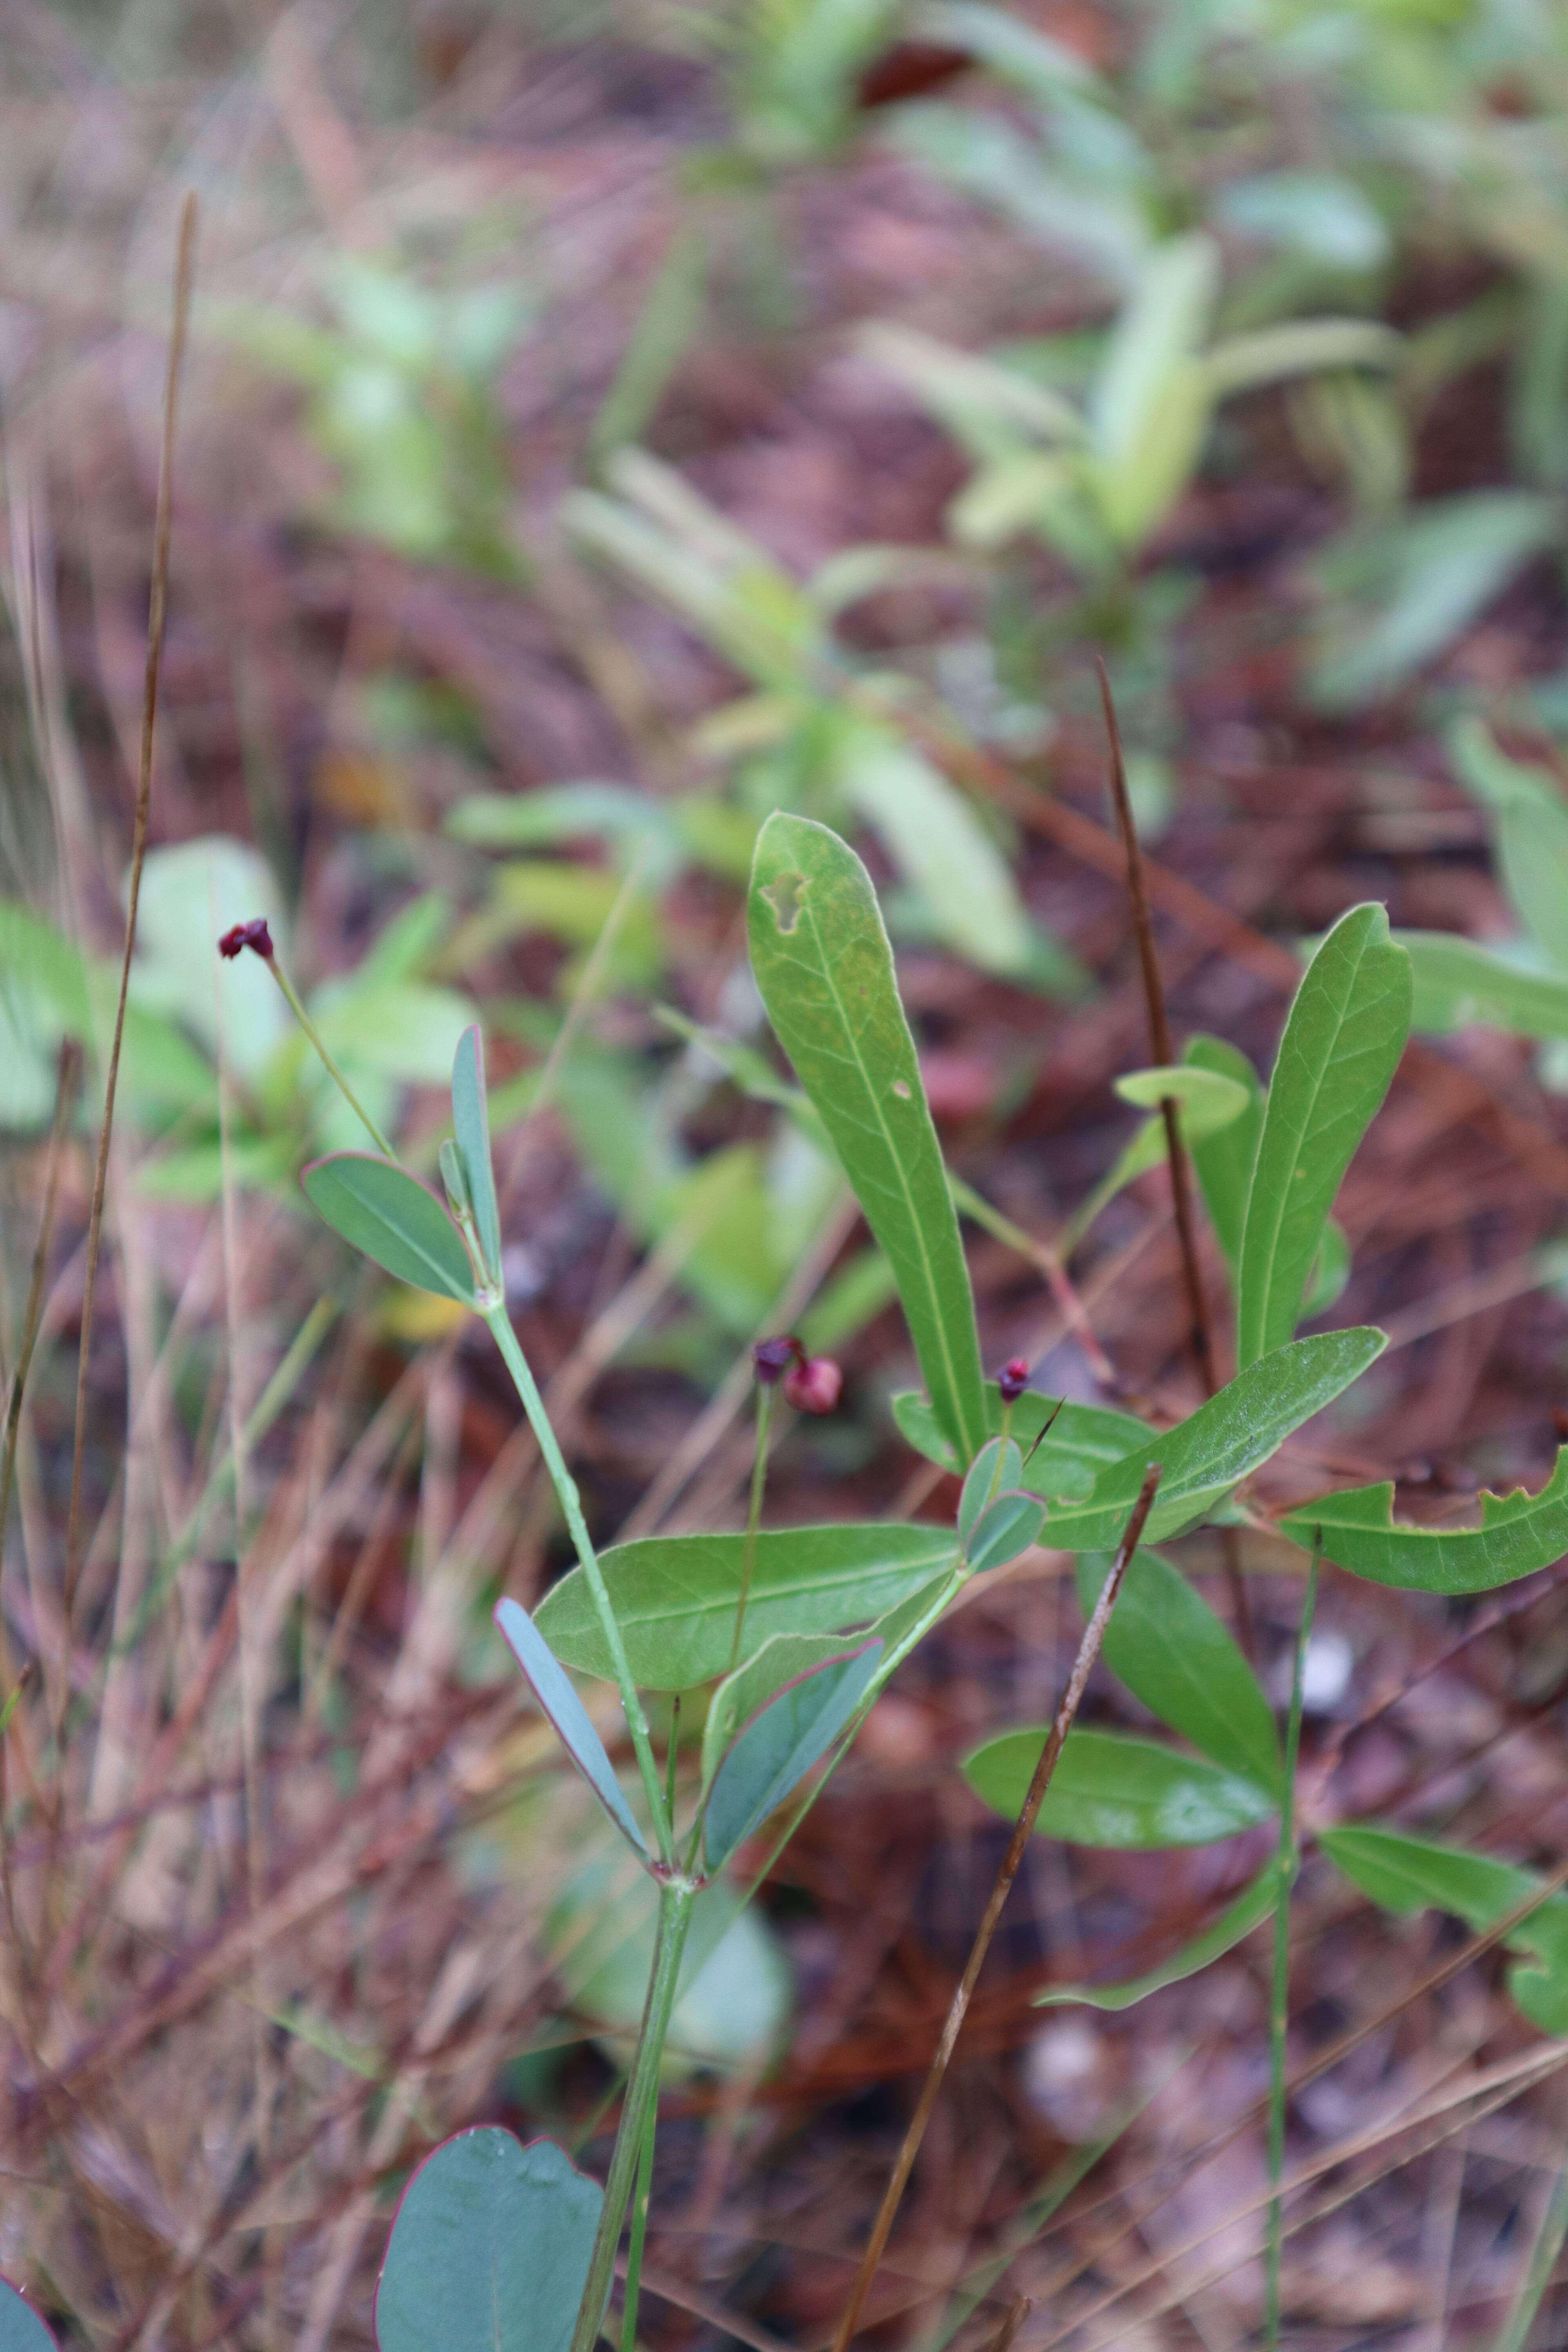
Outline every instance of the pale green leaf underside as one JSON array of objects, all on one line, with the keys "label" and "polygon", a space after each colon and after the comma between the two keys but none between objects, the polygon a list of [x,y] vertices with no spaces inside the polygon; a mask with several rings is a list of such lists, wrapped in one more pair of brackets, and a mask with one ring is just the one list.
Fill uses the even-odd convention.
[{"label": "pale green leaf underside", "polygon": [[439,2146],[411,2178],[396,2213],[377,2288],[374,2319],[379,2352],[429,2352],[437,2340],[443,2352],[567,2352],[587,2275],[604,2192],[553,2144],[541,2139],[524,2147],[509,2130],[481,2126]]},{"label": "pale green leaf underside", "polygon": [[[1048,1418],[1056,1411],[1050,1433],[1031,1454],[1028,1483],[1036,1493],[1087,1496],[1101,1469],[1121,1459],[1148,1433],[1144,1423],[1116,1409],[1068,1402],[1027,1391],[1015,1407],[1012,1428],[1022,1451],[1029,1454]],[[894,1394],[890,1408],[899,1431],[914,1449],[944,1468],[956,1472],[960,1466],[956,1454],[944,1437],[929,1401],[914,1391]],[[987,1382],[984,1393],[989,1437],[999,1433],[1002,1408],[996,1382]]]},{"label": "pale green leaf underside", "polygon": [[1325,1557],[1351,1572],[1385,1585],[1455,1595],[1490,1590],[1546,1568],[1568,1552],[1568,1448],[1563,1448],[1548,1483],[1534,1496],[1521,1488],[1503,1495],[1482,1492],[1480,1525],[1471,1528],[1423,1528],[1393,1520],[1394,1485],[1371,1485],[1330,1495],[1290,1514],[1279,1524],[1291,1539],[1310,1549],[1321,1528]]},{"label": "pale green leaf underside", "polygon": [[[1152,1740],[1078,1727],[1065,1742],[1038,1817],[1037,1832],[1085,1846],[1147,1850],[1206,1843],[1256,1826],[1275,1813],[1275,1800],[1253,1781]],[[964,1774],[981,1799],[1003,1814],[1016,1819],[1048,1731],[1045,1726],[1014,1730],[983,1745],[963,1761]]]},{"label": "pale green leaf underside", "polygon": [[745,1728],[724,1759],[712,1785],[705,1823],[704,1843],[709,1868],[721,1868],[743,1841],[787,1798],[830,1748],[871,1688],[882,1659],[883,1643],[873,1639],[856,1655],[816,1668],[778,1694]]},{"label": "pale green leaf underside", "polygon": [[4,2279],[0,2279],[0,2352],[58,2352],[56,2337],[18,2291]]},{"label": "pale green leaf underside", "polygon": [[870,879],[856,854],[830,830],[810,821],[775,811],[758,837],[748,915],[752,966],[772,1024],[831,1137],[863,1212],[892,1265],[924,1381],[944,1433],[967,1465],[985,1437],[978,1340],[967,1267],[912,1039],[898,994],[889,945]]},{"label": "pale green leaf underside", "polygon": [[[849,1524],[762,1531],[757,1538],[744,1633],[744,1652],[753,1654],[773,1633],[835,1633],[869,1624],[927,1585],[956,1559],[956,1538],[951,1529],[929,1526]],[[601,1563],[635,1683],[647,1689],[682,1690],[724,1675],[729,1670],[736,1607],[742,1585],[745,1537],[738,1532],[644,1538],[607,1550]],[[559,1659],[574,1670],[609,1679],[613,1669],[581,1570],[574,1570],[551,1591],[535,1612],[535,1622]]]},{"label": "pale green leaf underside", "polygon": [[1237,1307],[1237,1359],[1244,1367],[1291,1339],[1327,1217],[1357,1144],[1387,1091],[1408,1033],[1411,1005],[1410,960],[1390,940],[1384,909],[1371,904],[1350,909],[1321,943],[1300,986],[1281,1039],[1253,1171],[1240,1254]]}]

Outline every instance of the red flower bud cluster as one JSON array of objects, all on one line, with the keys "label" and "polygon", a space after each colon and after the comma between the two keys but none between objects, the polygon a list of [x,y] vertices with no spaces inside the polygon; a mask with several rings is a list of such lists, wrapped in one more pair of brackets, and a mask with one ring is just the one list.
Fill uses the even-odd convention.
[{"label": "red flower bud cluster", "polygon": [[237,924],[220,937],[217,945],[219,955],[227,960],[237,959],[245,948],[249,948],[265,961],[270,961],[275,953],[267,919],[259,918]]},{"label": "red flower bud cluster", "polygon": [[800,1339],[793,1336],[761,1341],[752,1349],[756,1379],[769,1388],[782,1381],[784,1399],[795,1410],[818,1415],[832,1412],[840,1399],[843,1379],[841,1368],[827,1357],[807,1358]]},{"label": "red flower bud cluster", "polygon": [[1015,1357],[1005,1365],[998,1378],[998,1389],[1003,1403],[1008,1405],[1016,1403],[1027,1387],[1030,1375],[1030,1368],[1026,1360],[1021,1357]]}]

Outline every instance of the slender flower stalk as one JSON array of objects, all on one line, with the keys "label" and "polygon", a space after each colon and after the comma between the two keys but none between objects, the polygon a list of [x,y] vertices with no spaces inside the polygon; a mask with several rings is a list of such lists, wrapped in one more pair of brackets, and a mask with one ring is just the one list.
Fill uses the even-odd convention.
[{"label": "slender flower stalk", "polygon": [[1274,1951],[1270,2007],[1270,2086],[1268,2147],[1268,2179],[1272,2194],[1268,2216],[1264,2341],[1268,2352],[1279,2352],[1283,2203],[1281,2193],[1285,2149],[1287,2035],[1289,2011],[1289,1932],[1290,1896],[1300,1864],[1295,1823],[1294,1801],[1303,1705],[1304,1664],[1314,1617],[1321,1558],[1321,1538],[1311,1556],[1296,1648],[1282,1784]]},{"label": "slender flower stalk", "polygon": [[755,1443],[740,1585],[728,1671],[733,1672],[739,1664],[743,1632],[754,1568],[756,1544],[767,1475],[769,1440],[773,1392],[772,1384],[758,1380]]},{"label": "slender flower stalk", "polygon": [[395,1161],[396,1152],[361,1102],[329,1050],[312,1019],[279,961],[265,918],[234,925],[218,941],[218,951],[226,960],[235,960],[247,947],[255,952],[270,971],[300,1027],[340,1090],[384,1156]]}]

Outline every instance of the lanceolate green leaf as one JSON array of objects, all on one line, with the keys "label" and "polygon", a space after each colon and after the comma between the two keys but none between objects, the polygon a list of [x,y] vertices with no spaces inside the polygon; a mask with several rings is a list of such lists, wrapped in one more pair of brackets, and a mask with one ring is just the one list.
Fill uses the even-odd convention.
[{"label": "lanceolate green leaf", "polygon": [[[1087,1495],[1100,1470],[1120,1460],[1148,1433],[1144,1423],[1113,1408],[1081,1405],[1026,1391],[1015,1407],[1011,1427],[1023,1453],[1031,1454],[1028,1482],[1033,1491],[1052,1495]],[[891,1399],[891,1412],[901,1434],[913,1448],[945,1469],[960,1469],[956,1454],[943,1434],[929,1401],[914,1391],[900,1391]],[[988,1433],[999,1433],[1002,1409],[997,1384],[991,1382],[984,1388]],[[1049,1433],[1036,1446],[1047,1420],[1055,1412]]]},{"label": "lanceolate green leaf", "polygon": [[1279,1051],[1248,1195],[1238,1276],[1237,1352],[1243,1367],[1291,1339],[1327,1217],[1355,1148],[1387,1091],[1408,1033],[1412,1007],[1409,959],[1391,940],[1382,907],[1363,905],[1342,917],[1314,955],[1293,1003]]},{"label": "lanceolate green leaf", "polygon": [[1442,1035],[1470,1024],[1489,1024],[1524,1036],[1544,1039],[1568,1037],[1568,975],[1537,968],[1460,935],[1435,932],[1401,931],[1392,935],[1411,957],[1414,986],[1413,1024],[1419,1032]]},{"label": "lanceolate green leaf", "polygon": [[494,1617],[539,1702],[576,1767],[618,1829],[643,1860],[647,1856],[647,1843],[626,1800],[595,1727],[569,1679],[528,1614],[514,1599],[503,1598],[497,1605]]},{"label": "lanceolate green leaf", "polygon": [[[757,1536],[745,1626],[748,1651],[780,1633],[834,1633],[869,1624],[927,1585],[957,1558],[953,1531],[931,1526],[849,1524],[763,1531]],[[643,1538],[608,1550],[600,1560],[635,1682],[645,1689],[684,1690],[727,1674],[746,1541],[738,1532]],[[558,1657],[574,1670],[606,1677],[612,1668],[580,1569],[558,1582],[536,1611],[536,1622]]]},{"label": "lanceolate green leaf", "polygon": [[376,2291],[374,2322],[379,2352],[428,2352],[437,2342],[445,2352],[567,2352],[585,2283],[604,2192],[548,2140],[521,2145],[509,2130],[483,2126],[459,2134],[438,2147],[410,2179],[395,2220]]},{"label": "lanceolate green leaf", "polygon": [[709,1868],[721,1868],[751,1833],[784,1801],[826,1751],[848,1722],[877,1675],[884,1645],[873,1639],[858,1654],[816,1668],[781,1692],[742,1732],[717,1771],[710,1798],[703,1834]]},{"label": "lanceolate green leaf", "polygon": [[1310,1549],[1321,1528],[1325,1556],[1349,1571],[1385,1585],[1450,1594],[1481,1591],[1518,1580],[1554,1562],[1568,1552],[1568,1448],[1561,1449],[1550,1482],[1533,1496],[1520,1488],[1502,1496],[1482,1492],[1480,1525],[1471,1528],[1426,1528],[1395,1522],[1392,1515],[1394,1489],[1389,1482],[1331,1494],[1296,1511],[1281,1522],[1282,1531]]},{"label": "lanceolate green leaf", "polygon": [[1046,1515],[1044,1503],[1031,1493],[1015,1491],[1003,1493],[981,1514],[969,1537],[966,1549],[969,1564],[974,1573],[983,1573],[1009,1563],[1037,1540]]},{"label": "lanceolate green leaf", "polygon": [[347,1151],[333,1153],[305,1167],[300,1184],[318,1213],[353,1245],[401,1281],[471,1305],[475,1299],[472,1267],[458,1231],[433,1192],[393,1162],[371,1154]]},{"label": "lanceolate green leaf", "polygon": [[462,1034],[454,1062],[451,1090],[455,1133],[481,1249],[492,1278],[500,1282],[501,1259],[500,1223],[493,1173],[481,1036],[478,1025],[470,1025]]},{"label": "lanceolate green leaf", "polygon": [[1272,1864],[1205,1929],[1172,1954],[1168,1959],[1133,1979],[1103,1986],[1078,1985],[1049,1989],[1035,1998],[1037,2007],[1082,2002],[1111,2012],[1130,2008],[1156,1991],[1195,1974],[1224,1955],[1272,1914],[1276,1900],[1277,1872]]},{"label": "lanceolate green leaf", "polygon": [[1192,1066],[1230,1078],[1247,1090],[1247,1108],[1235,1119],[1204,1135],[1184,1130],[1209,1218],[1234,1282],[1240,1254],[1247,1196],[1265,1113],[1265,1096],[1253,1066],[1242,1052],[1221,1038],[1200,1034],[1189,1039],[1183,1058]]},{"label": "lanceolate green leaf", "polygon": [[[1319,1841],[1323,1852],[1378,1905],[1403,1916],[1428,1906],[1453,1913],[1479,1933],[1526,1902],[1543,1884],[1535,1874],[1490,1857],[1371,1824],[1355,1824],[1323,1832]],[[1507,1947],[1530,1956],[1530,1964],[1517,1966],[1509,1973],[1509,1991],[1527,2015],[1554,2037],[1568,2032],[1568,1896],[1559,1893],[1549,1896],[1506,1934]]]},{"label": "lanceolate green leaf", "polygon": [[[1068,1736],[1038,1817],[1037,1832],[1082,1845],[1142,1850],[1205,1843],[1255,1826],[1275,1813],[1275,1801],[1253,1781],[1153,1741],[1076,1727]],[[1047,1727],[1016,1729],[984,1744],[965,1759],[963,1769],[977,1794],[1002,1814],[1017,1817],[1047,1733]]]},{"label": "lanceolate green leaf", "polygon": [[[1103,1641],[1103,1656],[1108,1665],[1151,1712],[1215,1762],[1254,1781],[1277,1799],[1281,1766],[1275,1717],[1251,1669],[1227,1629],[1181,1573],[1157,1553],[1141,1548],[1131,1563]],[[1109,1555],[1080,1559],[1077,1577],[1086,1616],[1093,1608],[1110,1566]]]},{"label": "lanceolate green leaf", "polygon": [[[1352,1383],[1385,1346],[1385,1335],[1368,1326],[1294,1340],[1250,1366],[1184,1423],[1159,1435],[1145,1433],[1137,1447],[1100,1475],[1087,1499],[1058,1505],[1047,1515],[1042,1540],[1068,1550],[1112,1549],[1150,1465],[1161,1463],[1163,1474],[1146,1530],[1152,1541],[1196,1522],[1276,1452],[1288,1436]],[[1038,1493],[1042,1486],[1037,1456],[1026,1465],[1024,1484]]]},{"label": "lanceolate green leaf", "polygon": [[869,876],[851,849],[826,827],[776,811],[759,835],[749,904],[751,959],[770,1020],[834,1143],[865,1214],[893,1267],[921,1371],[942,1432],[966,1465],[986,1436],[973,1303],[958,1227],[910,1032],[897,991],[890,949]]},{"label": "lanceolate green leaf", "polygon": [[0,2278],[0,2352],[58,2352],[57,2339],[19,2292],[5,2280]]}]

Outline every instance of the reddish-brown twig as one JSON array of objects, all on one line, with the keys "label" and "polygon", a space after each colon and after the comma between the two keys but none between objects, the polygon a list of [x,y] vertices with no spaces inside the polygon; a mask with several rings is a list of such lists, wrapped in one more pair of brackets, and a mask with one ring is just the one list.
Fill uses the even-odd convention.
[{"label": "reddish-brown twig", "polygon": [[1111,1568],[1091,1615],[1048,1737],[1044,1745],[961,1979],[951,2002],[939,2043],[895,2164],[834,2341],[833,2352],[845,2352],[855,2334],[998,1922],[1098,1655],[1119,1591],[1147,1521],[1163,1471],[1158,1464],[1150,1466],[1125,1528]]},{"label": "reddish-brown twig", "polygon": [[68,1678],[71,1615],[81,1563],[82,1482],[91,1335],[109,1156],[150,812],[154,730],[165,619],[170,545],[173,462],[179,381],[187,331],[193,277],[197,207],[195,194],[188,194],[182,206],[174,280],[173,321],[164,395],[163,442],[155,516],[142,730],[122,964],[106,1081],[88,1233],[79,1335],[75,1429],[66,1542],[62,1685]]}]

